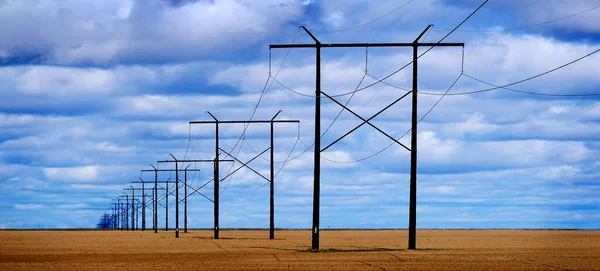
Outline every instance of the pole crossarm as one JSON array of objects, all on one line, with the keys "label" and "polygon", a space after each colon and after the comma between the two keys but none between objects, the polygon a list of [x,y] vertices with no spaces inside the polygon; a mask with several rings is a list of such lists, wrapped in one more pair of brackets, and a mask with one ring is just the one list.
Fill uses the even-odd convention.
[{"label": "pole crossarm", "polygon": [[[325,44],[321,43],[319,44],[283,44],[269,45],[269,49],[286,48],[314,48],[318,47],[323,48],[345,48],[368,47],[413,47],[415,43],[352,43],[330,44]],[[434,46],[449,46],[460,47],[464,46],[464,43],[417,43],[421,46],[425,46],[429,47]]]},{"label": "pole crossarm", "polygon": [[[161,169],[159,170],[141,170],[141,172],[156,172],[174,172],[177,170],[173,169]],[[190,171],[202,171],[198,169],[193,169],[195,170],[187,170]],[[145,182],[148,183],[153,183],[153,181],[148,181],[150,182]],[[214,160],[211,160],[211,162],[214,162]],[[160,162],[162,161],[157,161]],[[173,160],[172,162],[174,162]]]},{"label": "pole crossarm", "polygon": [[321,153],[351,133],[363,125],[367,124],[374,128],[381,133],[389,138],[396,143],[400,145],[409,151],[411,151],[409,148],[377,127],[369,122],[371,120],[392,106],[412,92],[408,92],[372,116],[366,120],[333,98],[324,92],[320,92],[325,96],[333,101],[344,109],[348,111],[352,114],[364,121],[362,123],[339,138],[321,150]]},{"label": "pole crossarm", "polygon": [[[133,184],[140,183],[154,183],[154,181],[149,182],[135,181],[130,182]],[[157,181],[157,183],[176,183],[173,181]],[[149,189],[153,189],[155,188],[151,188]]]},{"label": "pole crossarm", "polygon": [[[180,162],[184,163],[188,162],[192,163],[193,162],[206,162],[206,163],[210,162],[211,163],[215,161],[213,160],[201,159],[197,159],[195,160],[160,160],[156,162],[161,163],[171,163]],[[190,171],[195,171],[193,170],[187,170]]]},{"label": "pole crossarm", "polygon": [[244,120],[240,121],[189,121],[189,124],[217,124],[215,123],[224,124],[240,124],[259,123],[272,123],[270,122],[277,123],[298,123],[301,121],[297,120]]},{"label": "pole crossarm", "polygon": [[242,164],[242,166],[238,167],[238,168],[227,175],[227,176],[220,180],[220,182],[224,181],[226,179],[230,176],[232,175],[240,169],[244,167],[245,167],[249,169],[264,179],[268,182],[271,180],[267,178],[249,166],[247,165],[251,162],[262,155],[263,154],[271,148],[269,147],[245,163],[234,157],[230,154],[221,148],[219,149],[223,152],[234,159],[235,160]]}]

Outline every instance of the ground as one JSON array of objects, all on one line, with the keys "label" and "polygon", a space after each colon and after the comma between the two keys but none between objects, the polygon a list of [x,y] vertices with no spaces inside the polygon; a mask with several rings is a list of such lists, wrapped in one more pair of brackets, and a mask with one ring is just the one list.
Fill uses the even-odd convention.
[{"label": "ground", "polygon": [[311,245],[311,231],[287,230],[276,231],[276,240],[268,240],[268,231],[222,230],[220,240],[213,240],[211,231],[192,231],[180,234],[180,238],[176,239],[174,231],[148,231],[0,231],[0,270],[229,270],[432,270],[436,269],[459,270],[600,270],[600,231],[537,231],[471,230],[419,230],[417,237],[417,250],[407,250],[407,232],[402,230],[352,231],[321,231],[321,252],[307,252]]}]

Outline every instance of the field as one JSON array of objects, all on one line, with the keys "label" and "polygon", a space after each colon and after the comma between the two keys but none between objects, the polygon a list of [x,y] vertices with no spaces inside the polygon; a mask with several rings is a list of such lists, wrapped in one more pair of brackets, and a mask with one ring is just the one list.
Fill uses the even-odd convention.
[{"label": "field", "polygon": [[0,270],[229,270],[431,270],[435,269],[456,270],[600,270],[600,231],[532,231],[476,230],[419,230],[417,240],[417,250],[411,251],[405,250],[407,243],[407,232],[400,230],[362,231],[321,231],[321,252],[306,252],[311,243],[311,232],[291,230],[276,231],[276,240],[268,240],[268,231],[246,231],[222,230],[220,240],[212,240],[212,231],[199,231],[181,232],[179,239],[175,239],[173,231],[159,231],[158,235],[150,231],[0,231]]}]

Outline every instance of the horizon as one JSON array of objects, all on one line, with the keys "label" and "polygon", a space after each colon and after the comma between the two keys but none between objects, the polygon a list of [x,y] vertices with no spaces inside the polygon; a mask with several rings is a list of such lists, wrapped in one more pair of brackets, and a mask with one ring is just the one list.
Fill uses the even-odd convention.
[{"label": "horizon", "polygon": [[[278,120],[300,120],[300,124],[277,124],[274,129],[274,228],[310,228],[312,223],[315,68],[315,49],[268,49],[271,44],[311,44],[315,43],[299,26],[304,25],[324,44],[348,42],[362,43],[411,42],[430,24],[435,24],[420,41],[464,43],[464,48],[420,48],[418,87],[418,119],[417,204],[416,230],[436,228],[541,228],[595,230],[600,228],[600,40],[600,4],[594,0],[546,1],[492,0],[470,17],[480,0],[370,1],[273,0],[252,2],[241,0],[153,0],[49,1],[0,1],[0,65],[0,203],[0,228],[93,228],[105,212],[111,213],[112,201],[135,181],[154,179],[154,174],[144,172],[151,164],[163,169],[174,169],[173,163],[157,165],[160,159],[215,159],[215,129],[213,125],[190,125],[188,121],[209,121],[208,110],[220,120],[270,120],[281,109]],[[320,228],[408,228],[409,213],[410,153],[373,128],[366,124],[322,153],[321,168]],[[322,48],[322,90],[367,119],[411,89],[412,65],[398,71],[413,58],[410,48]],[[269,183],[244,167],[220,183],[220,228],[261,228],[269,226]],[[248,161],[269,147],[269,125],[219,125],[220,146],[241,161]],[[326,97],[321,99],[321,135],[323,148],[362,122]],[[408,96],[371,121],[405,146],[410,146],[411,104]],[[188,228],[210,228],[213,224],[213,204],[197,193],[188,199]],[[188,175],[189,186],[196,188],[210,181],[214,171],[212,164],[190,163],[190,168],[201,170]],[[268,152],[248,164],[265,177],[270,173]],[[175,227],[175,197],[169,197],[169,227]],[[221,178],[241,165],[237,162],[219,165]],[[214,192],[212,183],[199,190],[209,201]],[[159,207],[158,226],[164,228],[165,208]],[[169,172],[159,172],[159,181],[176,177]],[[151,229],[150,209],[147,205],[145,225]],[[183,228],[183,207],[181,203],[179,228]]]}]

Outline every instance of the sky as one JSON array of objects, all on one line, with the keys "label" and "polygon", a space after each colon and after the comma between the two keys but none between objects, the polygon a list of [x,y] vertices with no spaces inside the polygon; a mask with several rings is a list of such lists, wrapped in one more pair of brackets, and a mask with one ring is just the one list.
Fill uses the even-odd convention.
[{"label": "sky", "polygon": [[[212,120],[207,110],[220,120],[269,120],[280,110],[277,120],[300,120],[300,124],[276,124],[274,129],[275,191],[275,226],[279,228],[311,228],[312,218],[315,67],[315,49],[270,49],[269,44],[314,43],[299,26],[304,25],[323,43],[412,42],[428,25],[434,25],[420,40],[436,43],[480,5],[480,0],[421,0],[417,1],[317,0],[0,0],[0,161],[0,228],[93,228],[115,198],[126,193],[132,181],[153,180],[150,164],[172,170],[175,164],[156,163],[161,159],[215,159],[215,125],[191,125],[187,122]],[[492,0],[443,41],[465,43],[464,50],[460,47],[435,47],[418,60],[418,117],[433,108],[418,125],[417,228],[600,228],[600,96],[559,96],[578,94],[600,94],[600,53],[592,54],[572,64],[506,88],[471,94],[451,95],[510,84],[542,74],[600,49],[600,0],[558,0],[538,1]],[[321,228],[408,228],[410,152],[366,124],[322,153],[321,166]],[[397,71],[412,59],[412,48],[323,48],[321,55],[322,90],[366,119],[412,89],[412,65]],[[269,184],[249,169],[241,169],[220,184],[220,228],[269,228]],[[242,124],[221,124],[219,146],[245,163],[269,147],[269,124],[252,124],[245,131]],[[321,142],[323,148],[362,122],[327,98],[321,98]],[[410,147],[411,111],[410,94],[372,120],[373,124]],[[188,228],[212,228],[213,204],[196,193],[188,201]],[[212,163],[191,163],[187,182],[194,188],[212,179]],[[248,164],[262,174],[269,175],[269,151]],[[222,162],[220,177],[236,169],[241,163]],[[175,197],[169,197],[169,227],[174,227]],[[199,191],[212,199],[212,182]],[[174,173],[161,172],[158,179],[176,178]],[[159,226],[164,227],[165,212],[160,207]],[[147,227],[151,227],[151,209],[147,209]],[[523,93],[513,90],[554,95],[548,96]]]}]

